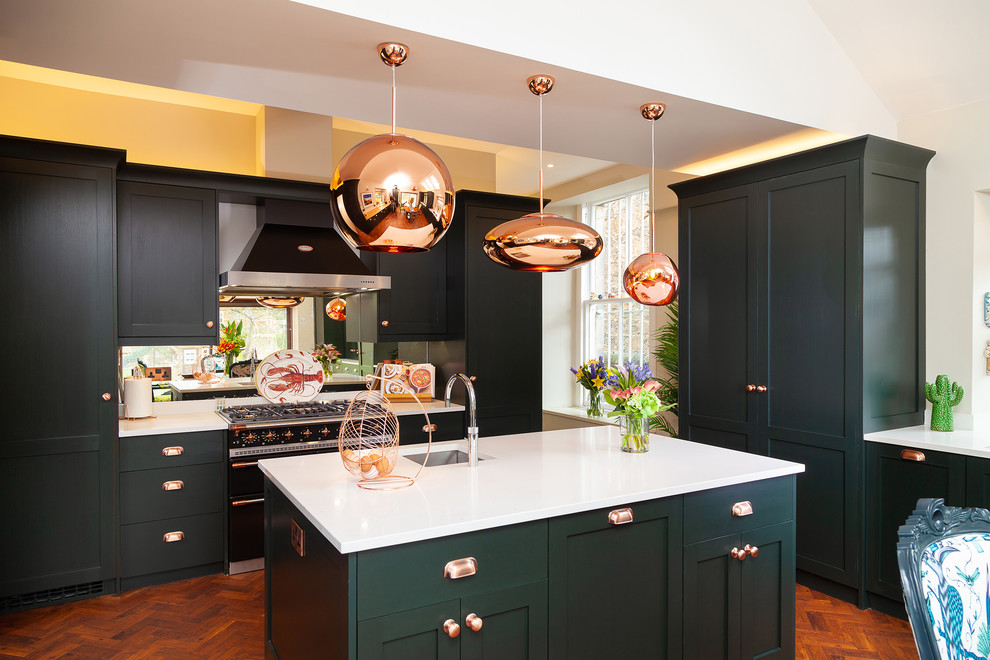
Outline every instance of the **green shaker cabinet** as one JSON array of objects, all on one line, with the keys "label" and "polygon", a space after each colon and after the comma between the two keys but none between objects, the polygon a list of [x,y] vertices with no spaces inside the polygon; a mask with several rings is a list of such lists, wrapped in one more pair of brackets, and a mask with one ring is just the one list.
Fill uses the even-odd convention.
[{"label": "green shaker cabinet", "polygon": [[[550,659],[566,660],[614,658],[680,658],[680,639],[681,607],[681,498],[675,497],[553,518],[549,521],[550,579]],[[603,634],[603,630],[621,632],[615,635]]]},{"label": "green shaker cabinet", "polygon": [[[342,555],[268,478],[265,483],[266,533],[266,657],[287,660],[317,657],[356,660],[478,658],[686,658],[794,657],[794,476],[789,476],[500,527]],[[730,556],[733,547],[743,549],[747,543],[759,550],[741,561]],[[750,508],[734,513],[742,499]]]},{"label": "green shaker cabinet", "polygon": [[680,313],[680,434],[683,439],[761,454],[806,465],[797,481],[796,540],[797,568],[802,583],[847,600],[863,603],[863,433],[920,424],[924,414],[924,247],[925,169],[934,152],[870,135],[672,185],[679,198]]},{"label": "green shaker cabinet", "polygon": [[215,190],[119,180],[117,193],[118,207],[118,329],[122,344],[214,344],[218,342],[219,320],[217,236],[218,230],[217,194]]}]

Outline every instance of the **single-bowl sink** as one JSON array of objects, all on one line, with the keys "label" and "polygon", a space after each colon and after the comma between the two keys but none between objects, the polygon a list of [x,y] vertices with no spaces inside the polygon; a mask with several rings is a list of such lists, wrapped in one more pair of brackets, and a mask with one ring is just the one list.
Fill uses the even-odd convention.
[{"label": "single-bowl sink", "polygon": [[[405,458],[425,466],[430,467],[442,465],[465,464],[469,462],[469,456],[467,451],[459,448],[435,451],[431,451],[428,455],[425,453],[406,454]],[[484,460],[490,457],[479,455],[478,460]]]}]

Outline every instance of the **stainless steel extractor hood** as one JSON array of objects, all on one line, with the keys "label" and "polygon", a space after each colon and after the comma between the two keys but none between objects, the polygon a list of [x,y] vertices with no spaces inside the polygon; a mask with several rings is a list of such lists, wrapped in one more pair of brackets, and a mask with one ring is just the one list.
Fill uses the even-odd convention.
[{"label": "stainless steel extractor hood", "polygon": [[257,228],[231,269],[219,275],[219,292],[224,295],[245,296],[275,295],[290,296],[331,296],[390,288],[390,277],[374,275],[335,230],[327,205],[316,203],[269,199],[259,206]]}]

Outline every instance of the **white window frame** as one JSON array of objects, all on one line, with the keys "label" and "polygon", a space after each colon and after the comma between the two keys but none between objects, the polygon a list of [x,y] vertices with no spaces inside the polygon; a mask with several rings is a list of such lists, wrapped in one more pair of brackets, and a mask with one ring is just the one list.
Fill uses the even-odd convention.
[{"label": "white window frame", "polygon": [[[581,269],[581,302],[580,315],[582,360],[599,356],[590,354],[596,349],[592,346],[595,308],[610,304],[616,304],[621,318],[624,304],[638,306],[644,317],[645,327],[652,329],[650,309],[641,306],[625,293],[620,280],[617,284],[618,291],[612,291],[615,297],[590,299],[593,261],[588,267]],[[581,205],[582,221],[593,227],[593,207],[622,199],[630,200],[635,195],[646,194],[646,206],[648,206],[648,188],[638,188],[623,194],[610,196],[587,202]],[[617,364],[610,362],[608,355],[604,356],[607,365],[620,366],[631,360],[630,354],[625,353],[625,333],[631,332],[632,317],[628,321],[618,323],[619,333]],[[650,334],[648,330],[642,337],[640,343],[640,355],[644,355],[645,363],[650,364]],[[623,263],[627,264],[640,254],[632,254],[632,240],[626,240],[623,258]],[[631,230],[626,217],[626,232],[628,237]],[[626,215],[632,205],[627,201]],[[587,399],[587,393],[582,391],[582,399]],[[607,296],[610,292],[595,292]]]}]

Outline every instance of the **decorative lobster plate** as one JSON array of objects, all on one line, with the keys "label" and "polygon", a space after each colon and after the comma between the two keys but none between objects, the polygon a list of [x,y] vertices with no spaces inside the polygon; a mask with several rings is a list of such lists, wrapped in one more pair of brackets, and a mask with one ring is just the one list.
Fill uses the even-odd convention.
[{"label": "decorative lobster plate", "polygon": [[323,383],[323,369],[319,361],[309,352],[294,349],[277,351],[265,358],[259,365],[255,373],[255,382],[258,393],[270,402],[277,403],[298,403],[311,401],[320,393]]}]

